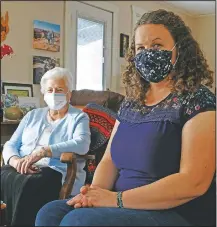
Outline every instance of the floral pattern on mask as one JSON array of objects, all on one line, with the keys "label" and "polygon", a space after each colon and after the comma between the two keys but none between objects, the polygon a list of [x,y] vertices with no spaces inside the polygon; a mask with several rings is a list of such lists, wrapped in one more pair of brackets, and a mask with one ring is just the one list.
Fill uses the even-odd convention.
[{"label": "floral pattern on mask", "polygon": [[134,60],[135,66],[141,77],[148,82],[152,82],[157,83],[161,81],[168,76],[173,67],[171,60],[172,56],[172,51],[165,50],[161,50],[145,49],[147,50],[143,50],[135,56]]}]

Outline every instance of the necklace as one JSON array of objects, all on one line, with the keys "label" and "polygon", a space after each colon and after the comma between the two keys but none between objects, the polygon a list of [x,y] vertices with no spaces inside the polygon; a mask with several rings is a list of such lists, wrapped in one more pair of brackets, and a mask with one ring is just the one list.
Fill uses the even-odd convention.
[{"label": "necklace", "polygon": [[58,112],[59,118],[54,120],[53,120],[50,114],[50,110],[48,110],[48,115],[47,115],[48,117],[48,121],[51,123],[57,122],[66,116],[67,112],[65,113],[63,117],[60,117],[59,110]]}]

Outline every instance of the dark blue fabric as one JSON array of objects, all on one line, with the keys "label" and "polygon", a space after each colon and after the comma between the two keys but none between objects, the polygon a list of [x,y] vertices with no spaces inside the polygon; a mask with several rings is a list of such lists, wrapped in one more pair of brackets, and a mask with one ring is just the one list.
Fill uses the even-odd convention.
[{"label": "dark blue fabric", "polygon": [[[126,99],[123,103],[120,109],[118,119],[120,123],[111,145],[111,153],[112,159],[115,165],[119,170],[119,175],[114,186],[114,191],[122,191],[146,185],[172,174],[179,172],[180,165],[182,129],[185,123],[193,117],[198,114],[205,111],[215,111],[215,96],[206,87],[202,86],[194,93],[189,93],[180,95],[172,93],[167,97],[156,105],[150,106],[142,105],[138,102]],[[187,219],[199,226],[203,221],[206,224],[214,221],[215,217],[213,210],[215,202],[215,194],[209,192],[201,198],[188,203],[179,208],[183,216],[189,218]],[[211,187],[213,188],[214,182]]]},{"label": "dark blue fabric", "polygon": [[[116,192],[126,190],[148,184],[153,182],[168,175],[178,172],[179,168],[181,149],[181,141],[180,130],[177,130],[177,126],[167,121],[158,121],[156,122],[151,122],[140,124],[121,123],[113,140],[111,148],[113,162],[119,170],[119,177],[116,182],[115,187]],[[123,138],[125,138],[125,143],[123,143]]]},{"label": "dark blue fabric", "polygon": [[164,50],[148,49],[144,49],[136,55],[134,59],[135,66],[138,71],[140,74],[140,76],[148,82],[153,82],[157,83],[161,81],[166,78],[173,67],[173,65],[171,61],[172,55],[172,51]]},{"label": "dark blue fabric", "polygon": [[190,224],[184,220],[181,216],[172,211],[167,210],[163,211],[148,211],[131,209],[109,208],[84,208],[74,209],[66,204],[66,200],[57,200],[47,204],[38,212],[35,225],[38,226],[190,226]]}]

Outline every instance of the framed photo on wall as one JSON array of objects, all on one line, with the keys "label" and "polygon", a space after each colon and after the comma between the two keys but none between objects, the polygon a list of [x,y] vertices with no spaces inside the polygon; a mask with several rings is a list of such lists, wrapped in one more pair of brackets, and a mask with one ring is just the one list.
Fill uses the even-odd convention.
[{"label": "framed photo on wall", "polygon": [[56,52],[60,52],[60,25],[56,24],[54,24],[44,21],[34,20],[33,22],[34,26],[33,37],[33,47],[34,49],[38,49]]},{"label": "framed photo on wall", "polygon": [[55,67],[59,67],[60,65],[60,59],[58,58],[49,57],[41,56],[33,56],[33,84],[40,84],[41,79],[44,74],[49,70],[54,68]]},{"label": "framed photo on wall", "polygon": [[125,55],[127,52],[129,45],[129,35],[123,34],[121,32],[120,37],[120,57],[125,57]]},{"label": "framed photo on wall", "polygon": [[33,88],[32,84],[25,84],[15,83],[11,83],[3,82],[2,85],[3,94],[10,94],[17,95],[19,97],[33,97]]}]

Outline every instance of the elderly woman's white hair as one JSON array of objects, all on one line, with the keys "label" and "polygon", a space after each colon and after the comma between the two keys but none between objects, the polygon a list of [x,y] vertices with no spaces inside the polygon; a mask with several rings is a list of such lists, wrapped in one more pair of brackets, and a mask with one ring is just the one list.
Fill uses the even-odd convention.
[{"label": "elderly woman's white hair", "polygon": [[69,91],[72,91],[72,75],[70,71],[68,69],[59,67],[52,68],[54,69],[49,70],[42,76],[40,84],[41,84],[41,91],[43,95],[45,93],[45,89],[47,80],[53,79],[51,80],[60,79],[64,79],[67,87],[68,87]]}]

